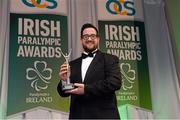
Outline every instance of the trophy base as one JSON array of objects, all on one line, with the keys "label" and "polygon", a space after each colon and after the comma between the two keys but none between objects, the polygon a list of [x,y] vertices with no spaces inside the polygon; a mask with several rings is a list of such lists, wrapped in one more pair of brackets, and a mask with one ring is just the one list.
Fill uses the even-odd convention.
[{"label": "trophy base", "polygon": [[63,85],[62,88],[63,91],[70,90],[71,90],[75,88],[74,84],[70,83],[70,84]]}]

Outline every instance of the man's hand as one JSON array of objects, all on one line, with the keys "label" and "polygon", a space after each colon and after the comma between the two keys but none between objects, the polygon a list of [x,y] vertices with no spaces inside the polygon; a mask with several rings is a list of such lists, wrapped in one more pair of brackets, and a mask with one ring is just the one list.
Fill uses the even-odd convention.
[{"label": "man's hand", "polygon": [[84,84],[76,83],[74,83],[74,86],[77,88],[70,90],[64,92],[66,93],[74,94],[83,95],[84,93]]},{"label": "man's hand", "polygon": [[[59,75],[61,80],[67,80],[68,74],[67,76],[67,72],[68,70],[69,69],[66,63],[65,63],[60,66],[60,70]],[[68,69],[67,69],[67,68],[68,68]]]}]

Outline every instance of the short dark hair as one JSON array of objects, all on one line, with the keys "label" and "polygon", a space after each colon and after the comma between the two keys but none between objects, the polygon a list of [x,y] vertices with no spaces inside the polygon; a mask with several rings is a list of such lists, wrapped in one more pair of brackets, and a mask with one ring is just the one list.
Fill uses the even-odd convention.
[{"label": "short dark hair", "polygon": [[99,35],[99,33],[97,28],[93,25],[89,23],[84,24],[81,28],[81,37],[82,39],[84,29],[89,28],[94,28],[97,34],[98,37]]}]

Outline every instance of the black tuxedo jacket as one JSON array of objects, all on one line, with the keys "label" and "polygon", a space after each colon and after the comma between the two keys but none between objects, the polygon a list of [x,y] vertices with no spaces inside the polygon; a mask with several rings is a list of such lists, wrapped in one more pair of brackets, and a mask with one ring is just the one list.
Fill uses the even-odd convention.
[{"label": "black tuxedo jacket", "polygon": [[[120,119],[119,114],[118,112],[115,91],[121,88],[121,78],[119,64],[119,59],[115,56],[109,54],[103,53],[102,52],[98,50],[88,69],[83,83],[84,83],[85,87],[85,91],[84,95],[71,95],[70,113],[69,118],[72,119],[81,119],[79,118],[86,119]],[[81,70],[82,57],[79,58],[70,62],[71,70],[71,74],[70,78],[72,83],[82,83]],[[65,97],[69,96],[69,94],[65,94],[61,89],[61,81],[58,85],[57,89],[60,96]]]}]

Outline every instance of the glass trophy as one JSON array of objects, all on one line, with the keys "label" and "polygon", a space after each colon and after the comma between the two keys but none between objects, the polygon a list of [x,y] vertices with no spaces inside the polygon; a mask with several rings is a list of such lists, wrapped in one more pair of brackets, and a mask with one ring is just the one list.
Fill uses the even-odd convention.
[{"label": "glass trophy", "polygon": [[72,50],[71,49],[68,55],[67,53],[65,54],[61,51],[63,50],[60,50],[63,57],[64,57],[65,61],[65,62],[67,65],[67,81],[66,79],[64,84],[62,84],[62,90],[64,91],[74,89],[74,84],[72,83],[70,83],[70,72],[69,61],[70,55]]}]

